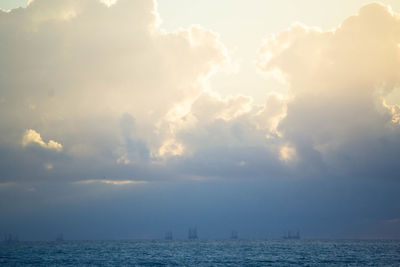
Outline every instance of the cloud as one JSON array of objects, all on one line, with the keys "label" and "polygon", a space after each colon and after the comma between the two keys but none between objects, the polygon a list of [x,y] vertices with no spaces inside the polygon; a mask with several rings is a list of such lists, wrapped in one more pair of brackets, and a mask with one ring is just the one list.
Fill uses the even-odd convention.
[{"label": "cloud", "polygon": [[22,146],[27,146],[33,144],[37,144],[42,147],[46,149],[53,150],[55,150],[59,152],[62,151],[62,144],[59,143],[53,140],[49,140],[49,142],[45,143],[42,139],[39,133],[32,129],[28,129],[24,134],[22,140]]},{"label": "cloud", "polygon": [[[362,7],[358,14],[345,19],[336,29],[324,31],[297,23],[281,33],[268,36],[260,50],[259,68],[264,72],[280,71],[290,85],[290,99],[286,104],[286,117],[282,116],[277,129],[296,150],[302,166],[319,166],[321,172],[330,171],[348,175],[354,171],[360,175],[365,175],[372,170],[384,168],[393,177],[396,166],[392,150],[399,150],[399,126],[397,122],[397,106],[386,105],[383,99],[390,93],[399,88],[400,82],[400,17],[388,7],[378,3],[373,3]],[[352,168],[347,162],[357,162]],[[371,154],[372,146],[376,152]]]},{"label": "cloud", "polygon": [[280,149],[280,159],[285,162],[289,162],[295,159],[296,153],[296,152],[293,147],[287,145],[283,145]]},{"label": "cloud", "polygon": [[148,182],[146,181],[128,180],[114,180],[102,179],[94,180],[96,179],[92,179],[88,180],[82,180],[75,183],[78,184],[87,184],[98,183],[114,185],[131,185],[144,184]]},{"label": "cloud", "polygon": [[[218,69],[229,61],[227,51],[216,33],[199,26],[193,26],[171,32],[163,30],[154,1],[135,1],[121,0],[104,4],[100,1],[62,1],[34,0],[28,7],[0,14],[0,33],[5,41],[0,44],[2,52],[0,67],[2,71],[0,85],[4,89],[1,93],[0,120],[5,127],[1,128],[0,150],[23,162],[27,173],[32,173],[36,179],[50,179],[49,174],[64,181],[95,180],[107,176],[128,180],[190,179],[194,177],[260,177],[265,178],[285,176],[310,177],[327,175],[348,176],[377,175],[383,168],[386,176],[395,177],[395,159],[399,153],[398,106],[383,101],[399,85],[399,16],[383,5],[371,4],[361,8],[359,14],[348,18],[332,31],[324,31],[297,23],[286,30],[268,37],[260,50],[259,69],[265,72],[279,72],[290,87],[288,96],[267,92],[264,104],[256,104],[253,98],[244,93],[240,95],[219,95],[209,86],[209,79]],[[24,180],[26,175],[14,167],[5,165],[2,178],[5,182],[13,179]],[[20,151],[21,133],[27,129],[22,139],[24,146],[36,144],[46,150],[61,151],[57,156],[35,151]],[[41,135],[62,141],[62,145],[54,140],[44,141]]]},{"label": "cloud", "polygon": [[46,168],[44,169],[51,170],[53,169],[53,165],[51,163],[47,163],[43,166]]},{"label": "cloud", "polygon": [[[227,53],[217,34],[199,26],[193,26],[168,33],[161,28],[155,2],[146,0],[131,1],[64,0],[60,1],[34,0],[27,7],[0,13],[0,33],[5,41],[0,44],[1,76],[0,83],[2,99],[0,117],[2,123],[0,144],[5,150],[12,149],[18,154],[15,146],[20,145],[20,133],[28,129],[36,129],[24,133],[23,142],[25,146],[35,144],[50,150],[62,150],[66,158],[58,162],[57,169],[67,169],[67,165],[74,164],[76,173],[67,175],[74,178],[94,168],[100,168],[99,173],[104,172],[106,167],[113,170],[124,167],[139,169],[151,169],[150,164],[167,155],[176,155],[185,149],[173,141],[170,134],[158,130],[157,124],[176,107],[192,102],[203,92],[206,81],[228,58]],[[62,145],[54,141],[45,142],[40,136],[51,136],[56,140],[64,140]],[[46,155],[40,155],[43,159],[38,166],[42,167],[49,160]]]}]

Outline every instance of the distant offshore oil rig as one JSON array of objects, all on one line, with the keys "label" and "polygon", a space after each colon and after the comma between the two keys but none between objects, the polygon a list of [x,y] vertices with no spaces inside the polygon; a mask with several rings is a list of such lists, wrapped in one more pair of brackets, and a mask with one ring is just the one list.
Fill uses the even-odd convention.
[{"label": "distant offshore oil rig", "polygon": [[10,244],[11,243],[15,243],[19,242],[19,240],[18,235],[8,234],[9,235],[4,235],[3,242],[6,243]]},{"label": "distant offshore oil rig", "polygon": [[188,239],[190,240],[194,240],[198,239],[197,230],[197,228],[195,227],[193,228],[189,228],[188,235]]},{"label": "distant offshore oil rig", "polygon": [[172,231],[167,231],[169,232],[166,232],[165,236],[165,240],[173,240],[173,236]]},{"label": "distant offshore oil rig", "polygon": [[237,231],[233,230],[231,233],[230,239],[234,240],[238,239],[238,235]]},{"label": "distant offshore oil rig", "polygon": [[62,233],[61,233],[57,235],[55,240],[56,242],[60,242],[64,241],[64,238]]},{"label": "distant offshore oil rig", "polygon": [[295,234],[294,232],[293,234],[293,232],[289,230],[288,232],[287,230],[287,235],[286,233],[283,237],[283,239],[293,240],[294,239],[300,239],[300,233],[298,229]]}]

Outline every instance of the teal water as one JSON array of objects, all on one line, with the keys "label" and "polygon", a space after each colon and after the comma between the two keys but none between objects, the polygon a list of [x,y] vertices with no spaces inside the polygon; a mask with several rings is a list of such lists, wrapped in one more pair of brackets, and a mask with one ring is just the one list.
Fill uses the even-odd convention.
[{"label": "teal water", "polygon": [[351,240],[219,240],[181,241],[177,240],[169,241],[74,241],[52,242],[21,242],[8,244],[0,242],[0,266],[6,266],[400,266],[400,241]]}]

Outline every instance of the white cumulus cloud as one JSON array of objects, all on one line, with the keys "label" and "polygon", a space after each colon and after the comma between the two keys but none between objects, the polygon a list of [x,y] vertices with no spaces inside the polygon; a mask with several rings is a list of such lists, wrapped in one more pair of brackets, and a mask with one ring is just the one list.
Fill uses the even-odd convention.
[{"label": "white cumulus cloud", "polygon": [[62,144],[59,143],[53,140],[49,140],[49,142],[48,143],[44,142],[39,133],[32,129],[27,129],[22,138],[22,144],[23,146],[27,146],[33,144],[37,144],[43,148],[52,150],[61,151],[63,147]]}]

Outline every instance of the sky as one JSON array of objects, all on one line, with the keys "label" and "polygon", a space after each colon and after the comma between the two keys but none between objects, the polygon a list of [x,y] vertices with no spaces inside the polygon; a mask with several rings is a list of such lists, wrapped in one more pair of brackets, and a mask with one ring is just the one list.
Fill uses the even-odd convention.
[{"label": "sky", "polygon": [[396,1],[258,1],[212,1],[140,0],[134,1],[62,0],[1,1],[0,6],[0,180],[0,234],[16,234],[23,240],[53,240],[61,232],[65,239],[162,239],[167,231],[172,231],[175,238],[186,238],[189,227],[197,227],[199,238],[228,238],[233,229],[243,238],[281,238],[288,230],[299,231],[304,238],[400,238],[400,163],[400,3]]}]

